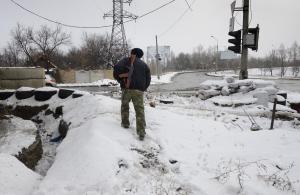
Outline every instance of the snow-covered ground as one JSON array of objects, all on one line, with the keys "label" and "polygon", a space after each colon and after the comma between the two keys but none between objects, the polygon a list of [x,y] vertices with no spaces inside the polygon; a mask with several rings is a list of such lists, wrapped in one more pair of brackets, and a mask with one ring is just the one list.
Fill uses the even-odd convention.
[{"label": "snow-covered ground", "polygon": [[13,156],[10,155],[5,153],[0,153],[0,194],[3,195],[30,195],[35,187],[40,183],[41,176],[26,167],[19,161]]},{"label": "snow-covered ground", "polygon": [[[114,86],[119,85],[117,81],[116,80],[108,79],[103,79],[90,83],[75,83],[61,84],[57,84],[57,86],[62,87],[72,87],[97,86]],[[170,83],[172,78],[177,74],[179,73],[177,72],[171,72],[160,75],[160,79],[158,79],[156,75],[152,75],[151,82],[151,84],[159,84]]]},{"label": "snow-covered ground", "polygon": [[61,84],[57,84],[58,87],[81,87],[88,86],[86,87],[91,86],[113,86],[118,85],[117,81],[116,80],[108,79],[103,79],[90,83],[71,83]]},{"label": "snow-covered ground", "polygon": [[[63,105],[63,119],[71,124],[70,129],[66,137],[56,149],[56,155],[52,166],[40,163],[39,169],[47,169],[45,176],[39,176],[20,164],[13,156],[0,153],[0,194],[32,195],[117,195],[121,194],[152,195],[170,194],[175,195],[202,195],[263,194],[267,195],[300,194],[300,157],[298,149],[300,148],[300,124],[299,120],[289,121],[276,120],[274,130],[269,130],[271,120],[267,117],[270,113],[270,108],[255,104],[246,105],[242,107],[221,107],[214,104],[215,99],[202,100],[196,97],[185,98],[172,95],[163,96],[148,94],[150,100],[156,100],[156,108],[148,106],[148,99],[145,107],[147,126],[146,130],[147,134],[143,142],[138,140],[135,130],[135,120],[133,107],[131,107],[130,116],[131,128],[125,129],[120,126],[120,101],[106,96],[86,94],[76,99],[69,98],[62,100],[55,96],[46,102],[51,110]],[[55,133],[58,122],[52,116],[42,113],[38,116],[46,123],[45,129],[48,134]],[[21,102],[12,97],[7,101],[0,101],[0,103],[30,105],[41,105],[42,102],[35,102],[32,97]],[[263,130],[257,131],[250,131],[252,116]],[[160,104],[158,99],[171,99],[175,104]],[[300,100],[300,94],[293,93],[293,101]],[[233,96],[217,96],[225,100]]]},{"label": "snow-covered ground", "polygon": [[[254,68],[248,69],[248,72],[249,78],[261,78],[268,79],[266,78],[275,79],[282,78],[281,75],[281,68],[279,67],[277,67],[272,69],[272,76],[270,69],[264,68]],[[238,71],[236,72],[232,70],[227,70],[225,71],[211,72],[207,74],[213,76],[232,76],[237,77],[239,76],[239,72]],[[294,73],[293,75],[293,67],[286,67],[285,69],[285,73],[283,77],[283,78],[288,79],[300,79],[300,74],[297,74],[296,77]]]},{"label": "snow-covered ground", "polygon": [[35,140],[36,135],[34,134],[37,130],[36,126],[35,125],[32,121],[26,120],[21,120],[23,119],[16,117],[14,117],[9,120],[3,120],[0,124],[0,137],[2,138],[0,144],[0,153],[4,153],[14,155],[18,155],[18,152],[22,150],[22,148],[26,148],[30,146]]},{"label": "snow-covered ground", "polygon": [[180,72],[168,72],[170,73],[166,73],[162,75],[161,74],[159,80],[157,76],[158,75],[152,75],[151,80],[151,84],[160,84],[169,83],[171,82],[173,77]]}]

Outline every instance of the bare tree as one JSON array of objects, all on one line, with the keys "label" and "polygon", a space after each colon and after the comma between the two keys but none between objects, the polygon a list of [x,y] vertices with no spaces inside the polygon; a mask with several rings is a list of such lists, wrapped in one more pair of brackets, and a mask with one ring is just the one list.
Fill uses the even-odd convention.
[{"label": "bare tree", "polygon": [[32,30],[28,30],[27,32],[28,34],[27,35],[30,41],[34,44],[35,48],[37,48],[38,52],[42,54],[49,61],[56,51],[57,52],[58,48],[63,45],[67,45],[71,43],[70,38],[71,38],[70,34],[63,32],[61,27],[59,26],[52,30],[52,29],[44,25],[38,31],[34,32]]},{"label": "bare tree", "polygon": [[109,42],[108,41],[108,36],[99,35],[93,34],[89,35],[84,33],[83,44],[81,48],[82,57],[84,58],[85,67],[89,69],[102,69],[106,68],[106,60]]},{"label": "bare tree", "polygon": [[16,45],[13,41],[12,43],[9,43],[6,48],[3,49],[3,53],[1,61],[1,66],[6,66],[11,67],[22,66],[23,62],[22,58],[20,57],[21,53],[20,49]]},{"label": "bare tree", "polygon": [[281,78],[284,77],[287,69],[285,66],[285,61],[287,56],[285,46],[282,44],[281,44],[278,50],[278,54],[280,61],[280,65],[281,69],[280,69],[281,71],[280,72]]},{"label": "bare tree", "polygon": [[36,65],[33,56],[33,52],[34,54],[35,50],[32,44],[32,42],[28,36],[28,34],[33,30],[30,27],[26,28],[23,26],[19,24],[17,24],[17,28],[12,31],[13,40],[14,42],[25,55],[26,56],[26,60],[28,63],[29,64]]},{"label": "bare tree", "polygon": [[0,67],[4,66],[4,57],[2,53],[0,53]]},{"label": "bare tree", "polygon": [[180,53],[176,59],[176,69],[178,70],[182,70],[191,69],[191,58],[189,54],[181,53]]},{"label": "bare tree", "polygon": [[54,53],[57,52],[59,47],[63,45],[66,45],[70,43],[70,35],[62,31],[61,27],[58,26],[53,30],[46,26],[42,26],[39,30],[34,32],[32,27],[25,27],[17,23],[17,27],[12,32],[13,40],[14,42],[26,56],[26,60],[29,65],[37,66],[38,61],[42,60],[46,62],[43,66],[48,66]]},{"label": "bare tree", "polygon": [[191,58],[192,68],[195,69],[203,69],[203,71],[206,67],[203,61],[205,59],[203,59],[205,55],[205,50],[203,46],[201,45],[199,45],[199,46],[195,48],[194,52],[192,53]]},{"label": "bare tree", "polygon": [[66,57],[67,61],[66,63],[68,68],[76,69],[80,69],[84,68],[83,66],[85,63],[82,52],[82,50],[75,47],[72,47],[68,52]]},{"label": "bare tree", "polygon": [[300,55],[300,48],[298,44],[296,43],[298,42],[294,42],[292,46],[291,45],[291,49],[290,47],[288,53],[289,58],[291,61],[292,70],[294,78],[295,77],[297,77],[300,71],[300,66],[299,68],[300,64],[297,61],[297,59]]},{"label": "bare tree", "polygon": [[265,67],[265,71],[269,71],[270,72],[270,76],[273,76],[273,67],[277,66],[276,65],[276,51],[273,49],[270,53],[266,58],[265,63],[266,63]]}]

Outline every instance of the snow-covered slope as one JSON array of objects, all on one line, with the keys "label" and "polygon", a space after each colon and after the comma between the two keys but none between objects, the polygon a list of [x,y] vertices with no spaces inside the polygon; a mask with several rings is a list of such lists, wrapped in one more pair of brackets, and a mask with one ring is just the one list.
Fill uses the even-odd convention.
[{"label": "snow-covered slope", "polygon": [[14,157],[8,154],[0,153],[0,194],[3,195],[31,195],[34,188],[39,182],[40,176],[29,169]]},{"label": "snow-covered slope", "polygon": [[[155,108],[146,106],[147,135],[144,142],[138,141],[135,129],[135,121],[134,112],[132,106],[130,116],[131,128],[125,129],[120,126],[120,101],[99,95],[86,95],[76,99],[67,99],[60,102],[54,98],[53,106],[63,105],[64,120],[72,123],[66,137],[57,148],[55,161],[41,182],[35,182],[39,186],[33,189],[33,195],[98,195],[135,194],[139,195],[162,194],[191,194],[198,195],[205,194],[209,195],[213,194],[228,195],[241,193],[246,194],[279,194],[300,193],[299,179],[300,175],[300,158],[298,148],[300,148],[300,134],[299,127],[294,128],[287,122],[277,122],[273,131],[268,130],[268,119],[260,119],[263,130],[254,132],[242,127],[252,125],[246,117],[239,117],[224,113],[210,112],[201,110],[196,103],[190,103],[186,106],[173,105],[167,106],[159,105]],[[48,123],[54,122],[46,117]],[[4,194],[2,188],[0,188],[0,194]],[[14,181],[8,179],[8,183]]]},{"label": "snow-covered slope", "polygon": [[[72,122],[71,129],[63,142],[57,149],[57,155],[54,163],[34,194],[39,195],[45,194],[50,195],[58,194],[62,195],[91,194],[167,194],[216,194],[231,194],[239,191],[240,187],[235,178],[237,174],[233,172],[232,178],[224,186],[214,178],[223,172],[217,168],[225,162],[231,162],[228,169],[243,163],[262,161],[269,169],[265,174],[272,174],[272,164],[284,167],[293,162],[298,166],[300,162],[296,149],[300,146],[299,131],[294,131],[282,129],[277,129],[273,131],[262,131],[258,132],[242,131],[237,127],[227,126],[221,122],[215,121],[211,118],[203,118],[193,115],[189,116],[187,112],[179,114],[158,108],[146,107],[147,125],[147,134],[145,142],[138,141],[135,131],[135,121],[133,111],[130,120],[133,128],[123,129],[120,125],[120,118],[119,113],[120,101],[101,96],[85,96],[65,103],[65,119]],[[252,171],[257,167],[246,166],[245,170],[244,192],[248,194],[262,193],[269,194],[284,194],[262,180],[258,179],[258,175],[263,174],[261,170]],[[296,181],[299,176],[299,167],[295,166],[290,174],[291,181]]]}]

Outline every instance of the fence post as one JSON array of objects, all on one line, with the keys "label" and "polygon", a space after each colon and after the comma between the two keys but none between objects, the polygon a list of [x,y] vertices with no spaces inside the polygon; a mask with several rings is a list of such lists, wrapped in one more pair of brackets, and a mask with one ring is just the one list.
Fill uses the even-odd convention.
[{"label": "fence post", "polygon": [[272,113],[271,123],[270,130],[272,130],[274,125],[275,116],[276,110],[277,98],[274,98],[274,101]]}]

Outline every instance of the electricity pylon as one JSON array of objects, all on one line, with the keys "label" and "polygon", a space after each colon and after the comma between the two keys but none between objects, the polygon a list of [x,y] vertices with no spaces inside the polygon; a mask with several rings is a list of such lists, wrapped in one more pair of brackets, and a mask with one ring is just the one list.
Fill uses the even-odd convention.
[{"label": "electricity pylon", "polygon": [[128,47],[125,33],[124,24],[123,26],[124,20],[122,19],[136,19],[139,17],[123,9],[123,5],[126,3],[130,4],[133,0],[113,0],[113,10],[110,11],[103,16],[104,18],[108,17],[112,17],[113,19],[113,23],[108,53],[107,58],[107,63],[111,65],[116,63],[122,56],[124,56],[128,55]]}]

